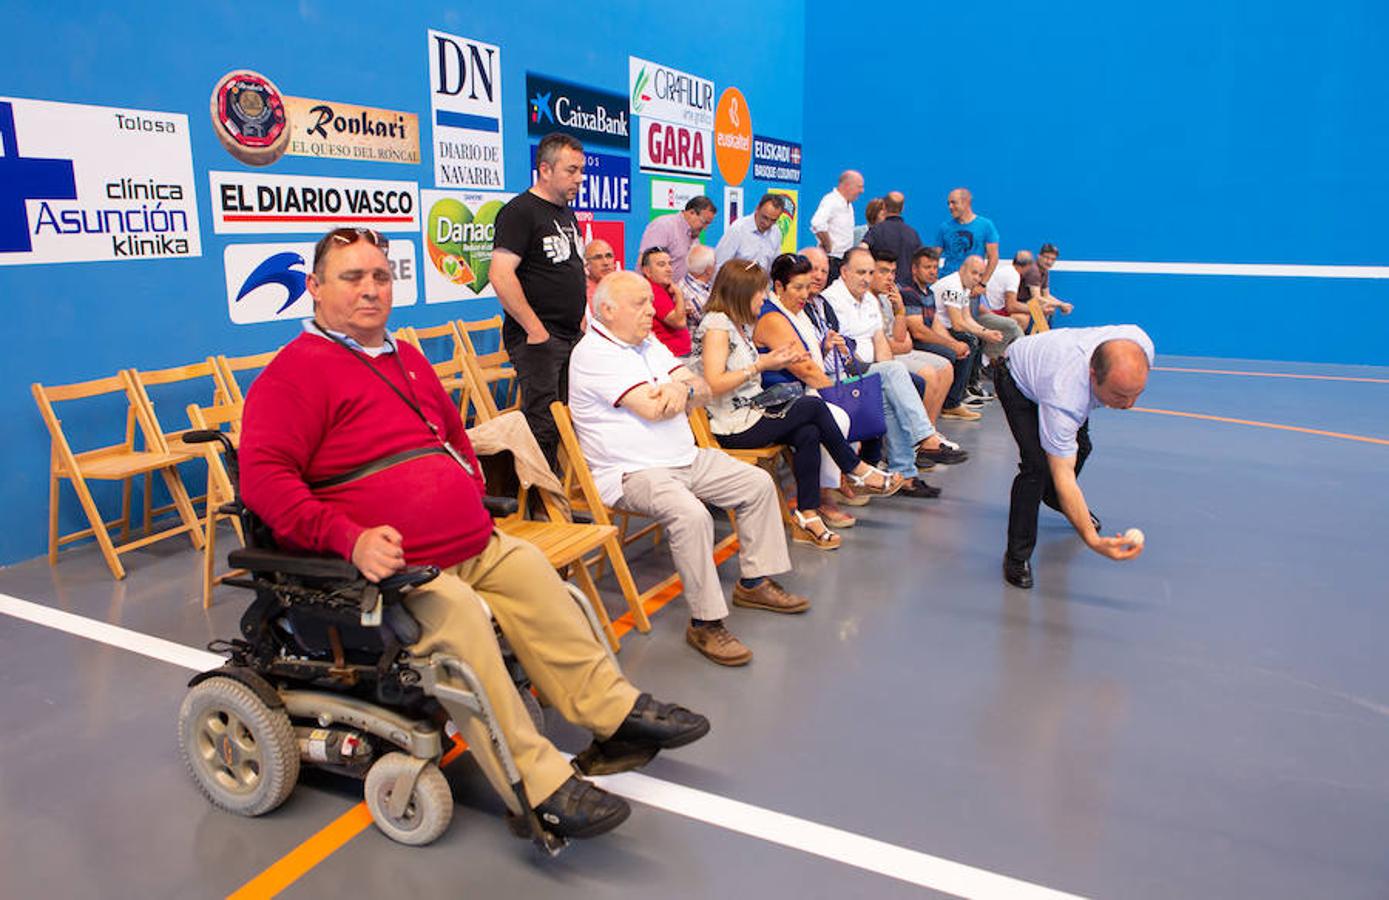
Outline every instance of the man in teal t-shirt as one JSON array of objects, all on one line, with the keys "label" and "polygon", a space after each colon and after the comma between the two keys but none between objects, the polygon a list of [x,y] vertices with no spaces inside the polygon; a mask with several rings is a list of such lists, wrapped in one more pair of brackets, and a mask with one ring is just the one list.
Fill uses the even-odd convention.
[{"label": "man in teal t-shirt", "polygon": [[987,283],[998,263],[999,245],[999,234],[993,222],[989,219],[975,214],[972,209],[972,195],[967,189],[957,188],[948,194],[948,205],[951,217],[943,222],[937,233],[935,245],[942,253],[940,273],[942,278],[958,270],[965,257],[973,254],[984,258],[986,264],[983,283]]}]

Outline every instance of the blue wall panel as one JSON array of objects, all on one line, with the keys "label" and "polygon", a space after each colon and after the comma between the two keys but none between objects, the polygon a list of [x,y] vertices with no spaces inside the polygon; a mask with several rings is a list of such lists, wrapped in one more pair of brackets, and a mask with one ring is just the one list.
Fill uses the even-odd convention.
[{"label": "blue wall panel", "polygon": [[[517,0],[505,3],[447,4],[244,0],[234,3],[137,3],[117,8],[90,2],[14,5],[6,10],[7,49],[0,57],[0,95],[188,114],[204,254],[198,259],[50,264],[0,268],[10,347],[0,378],[0,415],[6,423],[0,493],[6,528],[0,530],[0,564],[32,556],[43,551],[48,440],[28,389],[30,382],[61,383],[103,376],[128,366],[149,368],[192,362],[214,353],[242,354],[273,348],[296,334],[295,323],[234,326],[228,319],[222,260],[226,244],[300,239],[292,236],[227,236],[214,234],[208,199],[208,170],[249,171],[226,154],[211,130],[208,97],[216,80],[234,68],[251,68],[269,75],[286,94],[415,112],[422,128],[421,166],[287,156],[262,171],[411,181],[433,188],[426,31],[429,27],[499,45],[502,52],[506,189],[519,192],[530,184],[524,72],[530,70],[627,95],[629,53],[714,80],[715,96],[730,84],[743,90],[759,134],[801,141],[804,20],[801,2],[772,0],[760,5],[756,27],[745,27],[745,6],[733,0],[712,0],[700,6],[697,29],[684,14],[653,15],[650,4],[619,0],[598,6]],[[395,316],[395,324],[432,324],[456,317],[481,318],[496,311],[495,301],[481,300],[430,306],[421,300]],[[625,218],[629,260],[649,215],[649,179],[637,172],[635,127],[632,146],[633,214]],[[63,530],[80,527],[75,498],[65,488]],[[182,402],[167,401],[159,410],[169,426],[182,425]],[[716,170],[708,192],[722,206],[722,185]],[[749,181],[743,187],[750,200],[763,188]],[[425,263],[418,233],[412,239],[418,262]]]},{"label": "blue wall panel", "polygon": [[[976,210],[998,224],[1004,254],[1052,240],[1069,259],[1378,266],[1389,264],[1384,213],[1389,207],[1389,85],[1381,65],[1389,44],[1389,7],[1367,0],[1331,0],[1325,4],[1175,2],[1131,5],[1083,1],[1048,5],[1005,0],[982,7],[881,0],[862,20],[880,27],[882,55],[858,51],[852,72],[830,62],[844,35],[843,3],[811,0],[806,17],[806,191],[812,204],[845,166],[865,171],[868,198],[896,188],[908,194],[906,216],[926,237],[946,215],[945,194],[956,185],[973,189]],[[1389,364],[1389,317],[1375,313],[1389,300],[1389,281],[1292,278],[1236,278],[1058,273],[1054,292],[1083,304],[1077,323],[1137,318],[1157,336],[1160,351],[1276,359]],[[1312,323],[1318,309],[1328,313],[1322,326]]]}]

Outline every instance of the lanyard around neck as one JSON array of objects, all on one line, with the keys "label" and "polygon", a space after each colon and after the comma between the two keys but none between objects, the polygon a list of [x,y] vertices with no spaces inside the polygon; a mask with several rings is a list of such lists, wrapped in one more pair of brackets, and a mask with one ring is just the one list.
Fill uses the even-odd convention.
[{"label": "lanyard around neck", "polygon": [[[317,321],[313,320],[312,325],[320,334],[346,350],[363,364],[409,407],[428,428],[435,438],[442,440],[438,427],[425,415],[417,401],[411,397],[408,397],[370,362],[366,356],[353,349],[346,341],[323,328]],[[409,374],[400,358],[398,347],[394,354],[408,387],[410,379]]]}]

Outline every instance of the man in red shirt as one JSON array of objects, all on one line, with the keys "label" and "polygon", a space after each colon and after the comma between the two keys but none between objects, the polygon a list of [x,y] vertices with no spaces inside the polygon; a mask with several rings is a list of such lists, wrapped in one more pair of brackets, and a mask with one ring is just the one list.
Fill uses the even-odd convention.
[{"label": "man in red shirt", "polygon": [[667,249],[662,247],[649,247],[640,256],[640,270],[651,285],[655,311],[652,332],[678,359],[688,357],[692,351],[692,339],[687,323],[687,308],[680,285],[674,282],[671,258]]},{"label": "man in red shirt", "polygon": [[[480,677],[519,769],[528,799],[547,828],[558,836],[591,837],[617,826],[630,812],[625,801],[576,776],[567,760],[533,725],[502,660],[486,608],[490,609],[536,687],[566,719],[593,731],[600,754],[615,757],[687,744],[709,731],[706,718],[638,692],[613,665],[546,558],[536,547],[496,531],[482,503],[483,478],[457,410],[423,355],[407,344],[395,344],[387,332],[393,289],[385,238],[367,229],[337,229],[318,242],[308,283],[316,314],[256,380],[246,403],[240,452],[242,498],[269,526],[281,548],[349,558],[373,583],[409,565],[436,564],[443,573],[406,596],[403,603],[422,626],[422,638],[408,649],[413,655],[448,654],[465,661]],[[449,710],[488,778],[510,806],[515,800],[481,722],[460,710]]]}]

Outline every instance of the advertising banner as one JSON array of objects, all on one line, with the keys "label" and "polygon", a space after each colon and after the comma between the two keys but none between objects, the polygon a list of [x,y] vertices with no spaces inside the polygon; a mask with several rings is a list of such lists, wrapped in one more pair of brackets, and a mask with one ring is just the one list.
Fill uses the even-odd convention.
[{"label": "advertising banner", "polygon": [[801,179],[801,144],[762,136],[755,136],[753,142],[753,178],[759,180],[799,183]]},{"label": "advertising banner", "polygon": [[[313,316],[313,301],[306,287],[306,278],[311,269],[314,242],[288,243],[229,244],[223,252],[229,317],[234,324],[245,324],[307,318]],[[397,239],[391,242],[388,255],[393,277],[393,307],[413,305],[417,300],[415,251],[413,240]]]},{"label": "advertising banner", "polygon": [[738,187],[724,186],[724,216],[725,226],[730,225],[743,215],[743,188]]},{"label": "advertising banner", "polygon": [[746,176],[752,159],[752,121],[745,97],[737,88],[730,87],[725,90],[720,98],[716,112],[715,139],[715,155],[721,177],[730,185],[740,185]]},{"label": "advertising banner", "polygon": [[290,129],[288,154],[321,158],[412,164],[420,163],[418,118],[415,114],[353,104],[296,97],[284,97]]},{"label": "advertising banner", "polygon": [[0,97],[0,254],[0,265],[189,257],[202,255],[187,115],[151,111]]},{"label": "advertising banner", "polygon": [[580,212],[576,214],[585,247],[594,240],[604,240],[614,249],[616,269],[625,269],[624,249],[625,243],[625,224],[621,221],[599,221],[594,219],[592,213]]},{"label": "advertising banner", "polygon": [[785,196],[787,201],[785,210],[778,219],[777,225],[782,234],[781,253],[795,253],[797,249],[798,225],[798,189],[772,188],[767,192]]},{"label": "advertising banner", "polygon": [[705,193],[706,185],[701,182],[653,178],[650,183],[651,191],[651,209],[653,217],[683,210],[690,199]]},{"label": "advertising banner", "polygon": [[575,84],[528,71],[526,80],[528,134],[538,138],[555,131],[570,134],[584,143],[586,149],[593,143],[628,152],[630,144],[628,99],[620,94]]},{"label": "advertising banner", "polygon": [[416,197],[417,185],[413,182],[268,174],[264,173],[209,171],[215,232],[220,234],[321,233],[335,227],[366,227],[385,232],[415,231],[419,228]]},{"label": "advertising banner", "polygon": [[467,38],[430,30],[428,40],[435,182],[438,187],[471,188],[490,190],[501,189],[504,183],[501,101],[501,64],[499,47]]},{"label": "advertising banner", "polygon": [[[575,211],[612,212],[631,212],[631,169],[630,158],[586,151],[584,178],[577,195],[570,205]],[[530,145],[531,183],[536,182],[536,153],[538,145]]]},{"label": "advertising banner", "polygon": [[488,277],[492,253],[497,213],[515,194],[505,193],[421,190],[421,203],[424,210],[422,236],[428,261],[423,264],[426,303],[448,302],[496,295]]},{"label": "advertising banner", "polygon": [[712,129],[714,122],[714,86],[712,81],[659,64],[635,57],[629,57],[629,82],[630,110],[632,115],[675,123],[696,129]]},{"label": "advertising banner", "polygon": [[214,131],[224,148],[239,161],[252,166],[270,165],[286,154],[321,158],[416,164],[420,163],[418,119],[415,114],[342,102],[287,96],[266,76],[248,69],[236,69],[219,78],[211,94],[210,109]]},{"label": "advertising banner", "polygon": [[659,174],[683,174],[706,178],[712,176],[712,161],[710,155],[713,131],[695,129],[680,125],[652,119],[642,119],[640,129],[640,169],[645,172]]}]

